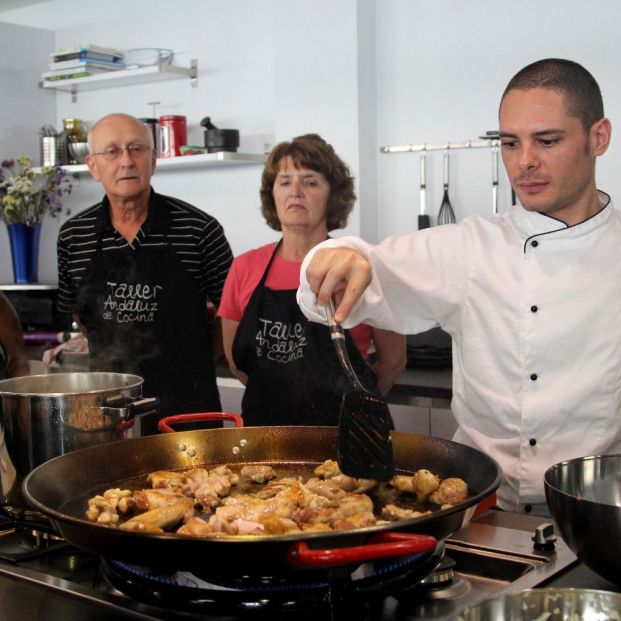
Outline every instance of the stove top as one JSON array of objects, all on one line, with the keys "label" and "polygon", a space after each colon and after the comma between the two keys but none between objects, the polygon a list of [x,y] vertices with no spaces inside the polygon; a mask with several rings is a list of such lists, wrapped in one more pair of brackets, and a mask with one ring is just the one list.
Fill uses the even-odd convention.
[{"label": "stove top", "polygon": [[[444,543],[444,558],[438,572],[421,580],[416,574],[400,582],[398,592],[367,598],[355,597],[339,606],[331,605],[340,587],[337,581],[322,590],[316,586],[299,589],[306,599],[301,605],[293,598],[279,597],[276,608],[268,596],[245,597],[251,604],[242,606],[235,595],[230,599],[239,602],[228,611],[221,603],[201,613],[193,612],[193,606],[165,603],[159,598],[171,576],[166,576],[161,583],[143,585],[134,579],[130,589],[108,571],[115,561],[104,561],[52,537],[36,542],[41,550],[33,551],[32,534],[22,528],[6,525],[0,533],[0,618],[7,621],[30,619],[49,621],[140,619],[146,620],[201,619],[225,621],[237,619],[338,619],[380,621],[414,621],[420,619],[454,619],[464,607],[470,606],[496,594],[546,586],[595,588],[617,592],[621,590],[582,566],[560,538],[555,541],[553,550],[536,550],[533,546],[533,534],[547,519],[488,510]],[[192,588],[209,589],[208,578],[189,578]],[[392,579],[390,566],[379,578],[381,586]],[[365,580],[363,565],[351,580]],[[228,589],[231,585],[215,585],[217,589]],[[21,551],[19,560],[10,559]],[[208,600],[201,591],[198,598]]]}]

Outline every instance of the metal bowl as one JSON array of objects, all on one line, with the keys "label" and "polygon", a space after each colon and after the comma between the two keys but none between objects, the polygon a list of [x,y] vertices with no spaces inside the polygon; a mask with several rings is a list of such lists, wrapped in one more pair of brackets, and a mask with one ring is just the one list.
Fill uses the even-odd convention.
[{"label": "metal bowl", "polygon": [[547,503],[559,533],[570,548],[584,564],[603,577],[615,584],[621,586],[621,556],[618,543],[621,539],[621,453],[601,456],[591,456],[574,459],[559,463],[548,469],[544,476],[544,483]]},{"label": "metal bowl", "polygon": [[80,164],[85,163],[85,159],[88,152],[88,142],[68,142],[68,149],[70,156]]},{"label": "metal bowl", "polygon": [[600,619],[621,619],[621,594],[604,591],[583,589],[550,589],[525,590],[521,592],[499,596],[485,601],[471,608],[467,609],[456,618],[460,621],[533,621],[537,620],[556,621],[582,621]]}]

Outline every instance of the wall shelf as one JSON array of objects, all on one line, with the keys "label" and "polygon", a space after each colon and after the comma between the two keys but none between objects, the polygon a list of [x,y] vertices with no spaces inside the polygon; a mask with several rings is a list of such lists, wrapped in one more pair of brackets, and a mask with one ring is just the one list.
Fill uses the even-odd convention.
[{"label": "wall shelf", "polygon": [[[261,164],[265,162],[266,155],[262,154],[251,154],[232,152],[219,152],[213,153],[181,156],[170,158],[158,158],[156,171],[161,170],[189,168],[206,168]],[[88,166],[85,164],[81,165],[67,165],[60,167],[66,172],[72,174],[84,174],[88,173]],[[42,168],[33,168],[36,173],[40,172]]]},{"label": "wall shelf", "polygon": [[78,90],[90,90],[124,86],[128,86],[184,78],[189,78],[193,87],[197,85],[197,59],[192,59],[190,67],[184,67],[171,64],[167,65],[163,64],[144,67],[131,68],[103,73],[79,78],[56,80],[44,80],[39,82],[39,88],[70,92],[72,96],[72,101],[76,103]]}]

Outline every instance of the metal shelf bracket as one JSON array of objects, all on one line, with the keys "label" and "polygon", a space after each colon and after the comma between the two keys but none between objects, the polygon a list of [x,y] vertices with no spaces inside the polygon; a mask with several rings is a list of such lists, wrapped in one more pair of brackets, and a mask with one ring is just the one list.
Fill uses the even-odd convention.
[{"label": "metal shelf bracket", "polygon": [[192,58],[190,66],[190,81],[192,87],[198,87],[198,61],[196,58]]}]

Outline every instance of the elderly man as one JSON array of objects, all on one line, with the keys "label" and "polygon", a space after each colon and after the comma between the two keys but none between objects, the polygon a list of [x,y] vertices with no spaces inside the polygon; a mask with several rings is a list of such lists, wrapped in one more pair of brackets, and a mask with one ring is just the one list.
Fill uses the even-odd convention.
[{"label": "elderly man", "polygon": [[[143,395],[160,397],[160,416],[183,412],[221,410],[213,361],[213,327],[208,312],[208,302],[218,306],[224,281],[232,260],[232,252],[220,224],[213,217],[180,200],[158,194],[151,189],[151,178],[156,166],[156,156],[150,131],[140,120],[125,114],[111,114],[98,121],[89,132],[87,163],[92,177],[102,185],[106,193],[102,201],[71,218],[62,226],[58,240],[59,302],[60,310],[73,313],[88,337],[91,370],[134,373],[144,378]],[[155,420],[148,416],[143,423],[143,433],[155,432]]]},{"label": "elderly man", "polygon": [[322,308],[336,290],[340,302],[335,319],[348,325],[362,322],[407,333],[423,330],[437,323],[453,336],[453,411],[459,425],[455,438],[498,459],[505,476],[497,497],[501,508],[546,513],[543,478],[545,470],[556,462],[584,455],[621,452],[621,326],[621,213],[613,208],[610,197],[596,188],[595,160],[607,151],[612,127],[604,112],[600,89],[591,74],[574,61],[548,58],[525,67],[510,81],[500,102],[499,125],[504,165],[521,204],[490,220],[480,217],[388,239],[376,247],[354,238],[324,242],[303,263],[299,298],[305,313],[316,321],[323,318]]}]

